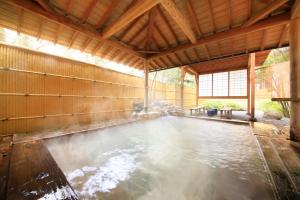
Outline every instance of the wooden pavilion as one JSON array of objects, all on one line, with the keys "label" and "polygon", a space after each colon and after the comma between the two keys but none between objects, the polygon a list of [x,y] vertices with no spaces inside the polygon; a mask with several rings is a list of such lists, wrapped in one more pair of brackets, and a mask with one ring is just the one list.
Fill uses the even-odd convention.
[{"label": "wooden pavilion", "polygon": [[86,1],[72,0],[0,0],[0,26],[11,29],[59,44],[95,55],[145,71],[145,94],[144,98],[146,110],[148,105],[148,73],[173,67],[182,67],[182,79],[186,71],[197,75],[204,73],[237,69],[248,69],[248,91],[247,96],[249,103],[249,111],[254,119],[254,67],[262,62],[266,57],[267,53],[260,52],[290,45],[291,63],[291,97],[287,100],[291,101],[292,114],[291,119],[291,138],[300,141],[300,83],[300,0],[294,0],[196,0],[103,0],[105,1],[91,0]]}]

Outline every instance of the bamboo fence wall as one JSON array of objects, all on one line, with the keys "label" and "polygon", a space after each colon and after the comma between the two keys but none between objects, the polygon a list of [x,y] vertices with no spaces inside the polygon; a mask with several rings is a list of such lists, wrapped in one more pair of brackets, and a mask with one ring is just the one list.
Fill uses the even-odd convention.
[{"label": "bamboo fence wall", "polygon": [[[91,124],[104,122],[121,119],[129,117],[133,110],[132,103],[143,102],[144,88],[144,79],[139,77],[128,75],[81,62],[16,47],[0,44],[0,134],[4,135],[8,134],[55,130],[72,126]],[[179,92],[174,86],[170,86],[162,83],[158,83],[153,94],[155,99],[166,100],[172,103],[179,105]]]}]

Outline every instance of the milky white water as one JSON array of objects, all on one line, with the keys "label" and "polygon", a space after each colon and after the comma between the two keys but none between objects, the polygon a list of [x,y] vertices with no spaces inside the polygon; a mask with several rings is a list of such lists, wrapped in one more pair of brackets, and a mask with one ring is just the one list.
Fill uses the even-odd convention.
[{"label": "milky white water", "polygon": [[274,199],[271,185],[268,180],[266,171],[255,139],[248,126],[186,118],[170,117],[134,123],[106,129],[91,133],[80,134],[53,139],[46,142],[47,147],[73,187],[78,196],[82,199],[103,199],[176,200],[194,199],[207,200],[221,199],[236,200],[248,199],[263,200]]}]

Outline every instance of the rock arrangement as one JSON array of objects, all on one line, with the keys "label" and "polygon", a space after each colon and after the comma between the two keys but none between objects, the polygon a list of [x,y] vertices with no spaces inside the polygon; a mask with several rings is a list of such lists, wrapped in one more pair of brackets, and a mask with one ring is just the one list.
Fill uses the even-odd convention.
[{"label": "rock arrangement", "polygon": [[150,103],[147,114],[144,110],[143,103],[134,103],[133,106],[134,113],[133,111],[133,116],[136,116],[144,118],[150,117],[150,118],[154,117],[158,115],[159,116],[171,115],[176,116],[184,116],[185,114],[184,110],[180,107],[169,103],[165,101],[155,101],[151,103]]}]

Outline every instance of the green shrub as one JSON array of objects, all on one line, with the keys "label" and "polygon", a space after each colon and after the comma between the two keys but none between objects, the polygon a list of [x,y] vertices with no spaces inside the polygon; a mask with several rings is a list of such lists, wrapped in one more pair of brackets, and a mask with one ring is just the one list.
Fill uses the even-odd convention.
[{"label": "green shrub", "polygon": [[243,110],[242,106],[235,102],[221,101],[207,101],[202,104],[206,109],[208,109],[215,108],[219,110],[224,107],[229,107],[235,110]]},{"label": "green shrub", "polygon": [[281,107],[280,103],[269,100],[262,100],[259,104],[259,109],[264,112],[276,112],[283,113],[282,110],[282,105]]}]

